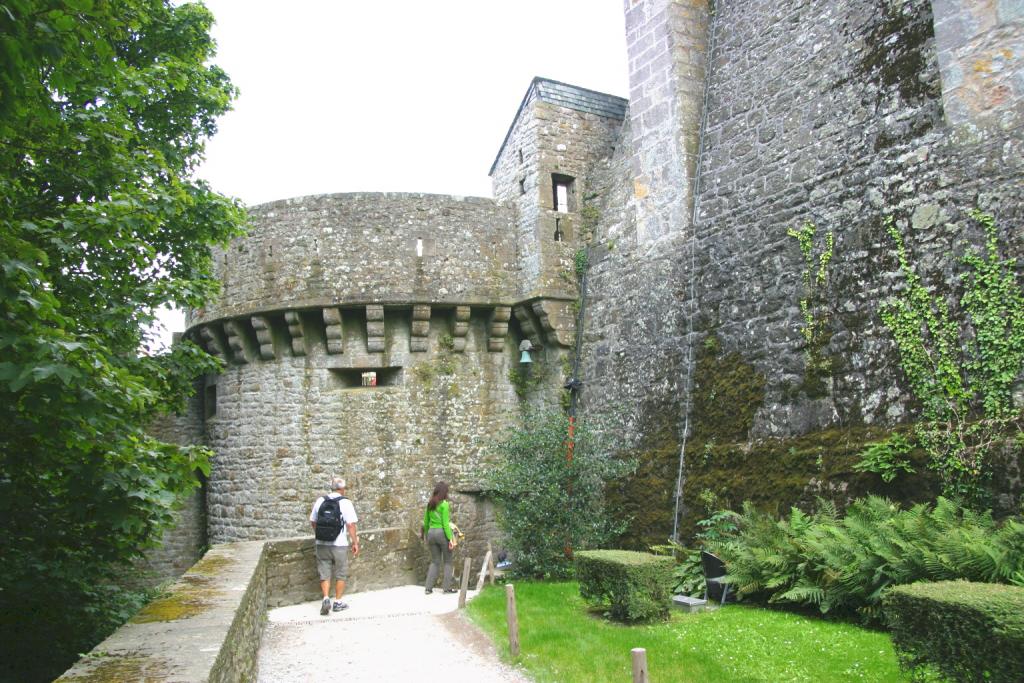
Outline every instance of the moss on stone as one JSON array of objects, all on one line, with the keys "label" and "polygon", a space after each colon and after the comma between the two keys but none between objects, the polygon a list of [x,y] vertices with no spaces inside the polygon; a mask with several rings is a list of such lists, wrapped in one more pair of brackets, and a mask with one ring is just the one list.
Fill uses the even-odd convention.
[{"label": "moss on stone", "polygon": [[97,660],[96,664],[89,667],[86,671],[70,676],[66,675],[59,678],[55,683],[122,683],[128,681],[143,683],[154,683],[168,680],[166,663],[160,659],[132,654],[126,655],[101,655],[89,654],[87,658]]},{"label": "moss on stone", "polygon": [[901,503],[913,503],[932,499],[940,492],[940,483],[927,466],[927,454],[921,449],[915,449],[907,456],[917,473],[900,476],[890,483],[883,482],[878,474],[854,471],[853,467],[860,459],[860,453],[867,444],[886,439],[893,431],[876,427],[856,427],[820,431],[793,438],[723,443],[695,440],[689,444],[683,498],[692,507],[680,518],[681,538],[690,538],[697,531],[696,524],[706,513],[696,505],[703,491],[710,490],[716,495],[720,506],[738,509],[746,500],[771,513],[783,513],[793,506],[809,509],[814,507],[818,497],[832,500],[841,508],[853,499],[871,493],[883,495]]},{"label": "moss on stone", "polygon": [[886,88],[897,87],[902,99],[909,101],[938,97],[938,83],[920,78],[923,73],[927,73],[928,43],[934,36],[931,13],[917,11],[903,3],[891,3],[884,11],[876,15],[876,21],[865,43],[868,47],[858,63],[857,72],[863,79],[873,81]]},{"label": "moss on stone", "polygon": [[232,557],[218,556],[210,556],[208,555],[199,560],[189,571],[189,573],[185,576],[194,575],[211,576],[219,574],[225,568],[235,565],[235,561]]},{"label": "moss on stone", "polygon": [[698,349],[694,374],[693,403],[691,418],[694,436],[702,440],[733,441],[747,438],[754,416],[764,401],[766,381],[763,375],[757,372],[751,364],[745,362],[738,352],[721,354],[721,342],[713,335],[709,335]]},{"label": "moss on stone", "polygon": [[671,535],[673,523],[674,495],[678,473],[679,453],[677,406],[663,405],[649,406],[643,411],[642,424],[646,424],[646,436],[636,450],[623,454],[637,459],[638,467],[634,474],[610,485],[607,494],[608,509],[615,519],[629,519],[628,533],[619,539],[616,546],[627,549],[646,550],[652,545],[664,543]]},{"label": "moss on stone", "polygon": [[214,599],[219,595],[220,591],[209,587],[209,579],[203,576],[186,575],[181,583],[177,584],[171,592],[150,602],[131,619],[131,623],[149,623],[174,621],[194,617],[207,611],[212,607]]}]

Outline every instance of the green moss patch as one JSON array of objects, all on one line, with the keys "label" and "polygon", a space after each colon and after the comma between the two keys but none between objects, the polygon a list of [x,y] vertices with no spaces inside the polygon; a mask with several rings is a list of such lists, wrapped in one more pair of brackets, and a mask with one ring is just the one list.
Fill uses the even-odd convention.
[{"label": "green moss patch", "polygon": [[630,519],[629,533],[616,541],[618,547],[636,550],[647,550],[651,545],[664,543],[671,534],[673,525],[674,494],[678,472],[680,445],[678,438],[677,410],[672,406],[649,407],[645,412],[646,436],[637,449],[624,455],[637,458],[638,466],[634,474],[609,486],[607,493],[608,507],[618,519]]},{"label": "green moss patch", "polygon": [[220,574],[223,569],[235,565],[234,558],[221,556],[207,556],[200,559],[189,571],[190,575],[212,576]]},{"label": "green moss patch", "polygon": [[793,506],[811,509],[819,496],[834,501],[841,507],[854,498],[871,493],[883,495],[901,503],[913,503],[932,499],[940,492],[940,483],[927,466],[927,454],[919,447],[906,455],[916,473],[902,475],[886,484],[878,474],[853,470],[865,445],[886,439],[893,432],[883,428],[857,427],[846,429],[831,429],[787,439],[768,439],[750,443],[719,443],[695,440],[688,445],[683,500],[690,506],[681,520],[681,538],[690,537],[696,530],[696,523],[707,514],[697,503],[708,490],[716,497],[719,506],[737,508],[747,499],[768,512],[783,513]]},{"label": "green moss patch", "polygon": [[695,437],[705,440],[732,441],[746,439],[757,411],[763,403],[765,395],[765,378],[737,352],[720,354],[720,341],[713,335],[706,338],[698,350],[694,375],[693,404],[691,416]]},{"label": "green moss patch", "polygon": [[156,658],[134,655],[119,656],[115,655],[90,655],[89,658],[99,660],[96,664],[83,673],[72,676],[63,676],[55,683],[71,683],[72,681],[80,683],[121,683],[127,681],[135,681],[141,683],[148,683],[168,680],[166,676],[167,666],[165,662]]},{"label": "green moss patch", "polygon": [[150,602],[131,619],[131,623],[148,623],[173,621],[193,617],[208,611],[212,606],[214,600],[221,592],[208,586],[208,580],[201,577],[186,575],[183,579],[186,585],[179,584],[172,592]]}]

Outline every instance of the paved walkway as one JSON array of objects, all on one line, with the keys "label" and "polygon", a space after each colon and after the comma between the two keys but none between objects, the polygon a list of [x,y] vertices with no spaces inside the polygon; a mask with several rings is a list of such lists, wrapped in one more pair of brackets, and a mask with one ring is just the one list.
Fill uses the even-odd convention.
[{"label": "paved walkway", "polygon": [[530,683],[521,671],[501,663],[491,642],[457,610],[458,594],[442,594],[438,589],[431,595],[425,595],[422,586],[403,586],[384,590],[354,593],[345,597],[350,609],[320,617],[320,601],[275,609],[269,612],[259,655],[259,681],[267,683],[320,682],[338,677],[347,682],[397,683],[442,680],[446,683]]}]

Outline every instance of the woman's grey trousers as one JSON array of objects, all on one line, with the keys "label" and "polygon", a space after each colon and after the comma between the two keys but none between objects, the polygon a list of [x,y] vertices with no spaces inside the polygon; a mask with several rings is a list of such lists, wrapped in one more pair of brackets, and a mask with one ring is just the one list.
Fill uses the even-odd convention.
[{"label": "woman's grey trousers", "polygon": [[428,570],[425,587],[428,591],[434,588],[442,561],[444,566],[444,576],[442,586],[442,590],[450,590],[453,576],[452,552],[448,546],[448,540],[442,528],[432,528],[428,530],[426,541],[432,559]]}]

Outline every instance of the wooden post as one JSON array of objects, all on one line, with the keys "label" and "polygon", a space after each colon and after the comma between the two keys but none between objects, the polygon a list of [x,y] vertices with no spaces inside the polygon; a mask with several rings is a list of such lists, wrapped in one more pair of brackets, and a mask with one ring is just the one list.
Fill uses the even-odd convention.
[{"label": "wooden post", "polygon": [[490,584],[493,586],[495,583],[495,569],[494,556],[491,548],[491,544],[488,540],[487,564],[487,568],[489,575]]},{"label": "wooden post", "polygon": [[464,561],[464,566],[461,578],[461,585],[458,603],[458,608],[461,609],[465,607],[470,573],[471,569],[471,558],[466,557]]},{"label": "wooden post", "polygon": [[[487,573],[489,567],[491,566],[492,562],[491,550],[488,550],[483,561],[476,587],[476,591],[480,591],[482,589]],[[493,582],[493,576],[492,578],[492,584]]]},{"label": "wooden post", "polygon": [[514,587],[514,584],[506,584],[506,589],[507,621],[508,625],[510,653],[512,657],[517,657],[520,651],[518,618],[517,617]]},{"label": "wooden post", "polygon": [[632,667],[633,683],[649,683],[646,653],[645,648],[635,648],[631,650],[632,658]]}]

